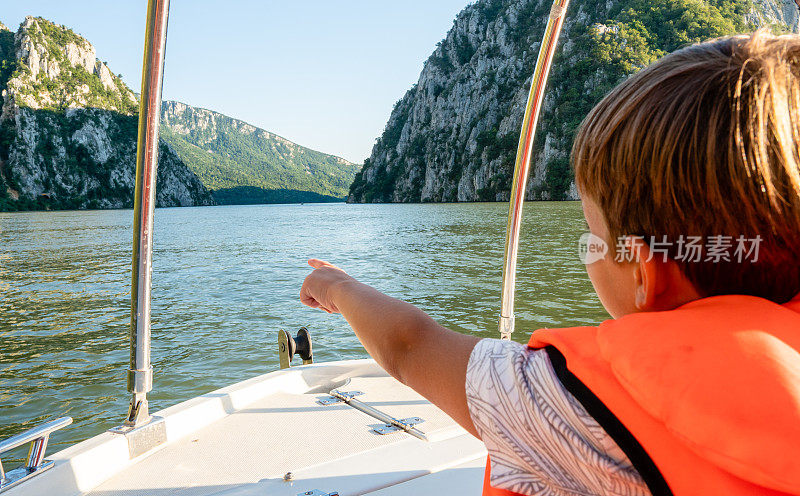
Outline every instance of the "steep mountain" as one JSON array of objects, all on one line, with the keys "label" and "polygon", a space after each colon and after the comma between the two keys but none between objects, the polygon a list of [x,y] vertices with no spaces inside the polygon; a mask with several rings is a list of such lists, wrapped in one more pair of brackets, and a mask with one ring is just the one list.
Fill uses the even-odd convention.
[{"label": "steep mountain", "polygon": [[[15,34],[0,24],[0,89],[3,101],[0,117],[0,210],[132,207],[136,152],[138,108],[134,94],[96,55],[95,48],[85,39],[68,29],[41,18],[27,17]],[[197,176],[189,170],[172,148],[162,141],[157,181],[157,206],[211,205],[215,202]]]},{"label": "steep mountain", "polygon": [[217,202],[223,204],[238,204],[292,202],[335,201],[344,199],[355,175],[361,167],[341,158],[308,149],[262,129],[213,111],[189,106],[179,102],[167,101],[162,104],[162,136],[176,151],[180,157],[213,193]]},{"label": "steep mountain", "polygon": [[[388,202],[508,200],[520,126],[531,77],[552,0],[479,0],[459,13],[451,30],[427,60],[418,81],[395,106],[384,132],[351,186],[349,202]],[[586,113],[617,83],[667,53],[685,45],[766,25],[774,30],[797,30],[800,17],[796,0],[573,0],[569,8],[560,46],[555,59],[536,140],[534,160],[527,199],[577,198],[569,165],[569,153],[575,130]]]}]

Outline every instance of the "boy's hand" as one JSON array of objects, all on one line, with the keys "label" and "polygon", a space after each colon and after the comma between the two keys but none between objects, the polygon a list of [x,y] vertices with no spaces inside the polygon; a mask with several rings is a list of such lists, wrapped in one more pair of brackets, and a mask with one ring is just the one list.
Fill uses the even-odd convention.
[{"label": "boy's hand", "polygon": [[341,269],[330,263],[316,259],[309,259],[308,264],[315,269],[311,274],[307,276],[301,288],[300,297],[302,303],[313,308],[318,308],[329,313],[339,313],[339,310],[332,298],[331,289],[342,282],[355,281],[352,277],[348,275]]},{"label": "boy's hand", "polygon": [[300,294],[302,303],[313,308],[318,308],[330,313],[342,313],[367,351],[388,373],[427,398],[477,437],[478,435],[468,412],[465,385],[467,366],[471,352],[478,341],[476,337],[456,333],[441,326],[419,309],[407,303],[390,297],[364,284],[359,283],[339,268],[322,260],[312,259],[307,263],[315,269],[304,281]]}]

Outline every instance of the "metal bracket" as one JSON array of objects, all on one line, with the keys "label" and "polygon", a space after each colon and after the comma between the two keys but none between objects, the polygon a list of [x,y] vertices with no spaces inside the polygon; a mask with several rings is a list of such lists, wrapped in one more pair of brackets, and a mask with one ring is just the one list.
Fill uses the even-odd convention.
[{"label": "metal bracket", "polygon": [[64,417],[36,427],[0,442],[0,454],[28,443],[30,444],[26,465],[5,473],[0,459],[0,493],[33,477],[53,467],[54,461],[44,459],[49,437],[52,432],[70,425],[72,421],[72,417]]},{"label": "metal bracket", "polygon": [[51,460],[45,460],[35,469],[30,469],[26,467],[20,467],[5,473],[5,478],[0,481],[0,493],[5,491],[53,467],[55,463]]},{"label": "metal bracket", "polygon": [[123,425],[109,429],[109,432],[125,436],[128,444],[129,454],[129,458],[132,459],[137,457],[160,445],[165,444],[167,440],[165,419],[161,417],[153,416],[148,423],[137,427],[127,425]]},{"label": "metal bracket", "polygon": [[140,370],[128,369],[128,378],[129,390],[143,393],[150,392],[153,388],[153,368],[151,366],[146,369]]},{"label": "metal bracket", "polygon": [[146,396],[146,393],[138,393],[134,392],[131,397],[127,415],[123,425],[115,429],[126,432],[128,432],[137,428],[148,424],[152,420],[152,416],[149,413],[149,403]]},{"label": "metal bracket", "polygon": [[327,396],[329,397],[322,398],[317,401],[320,405],[327,406],[333,405],[346,402],[345,398],[348,400],[358,396],[365,394],[361,391],[339,392],[337,390],[338,397],[333,395]]},{"label": "metal bracket", "polygon": [[384,435],[392,434],[398,432],[406,432],[417,425],[423,423],[424,419],[417,417],[396,420],[396,424],[385,424],[373,427],[373,431],[379,434]]},{"label": "metal bracket", "polygon": [[503,316],[501,315],[499,322],[499,326],[501,338],[499,339],[503,340],[510,341],[515,328],[515,318],[514,314],[509,317]]},{"label": "metal bracket", "polygon": [[416,417],[398,420],[382,411],[353,398],[364,393],[359,391],[343,392],[333,388],[330,392],[330,397],[319,399],[318,403],[325,406],[344,403],[384,423],[371,429],[380,434],[388,434],[399,431],[405,432],[412,436],[424,441],[428,441],[426,434],[413,426],[422,423],[423,419]]},{"label": "metal bracket", "polygon": [[339,493],[335,491],[330,493],[315,489],[316,490],[314,490],[298,493],[297,496],[339,496]]}]

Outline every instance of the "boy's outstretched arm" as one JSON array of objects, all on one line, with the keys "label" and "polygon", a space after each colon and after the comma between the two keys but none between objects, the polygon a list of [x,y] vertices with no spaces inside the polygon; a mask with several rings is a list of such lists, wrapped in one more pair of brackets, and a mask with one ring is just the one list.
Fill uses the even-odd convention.
[{"label": "boy's outstretched arm", "polygon": [[337,267],[320,260],[313,259],[308,262],[315,270],[306,278],[301,290],[301,300],[303,304],[332,313],[342,313],[367,351],[387,372],[431,401],[473,435],[478,436],[468,411],[465,384],[468,360],[478,338],[454,332],[441,326],[421,310],[407,303],[388,296],[356,280]]}]

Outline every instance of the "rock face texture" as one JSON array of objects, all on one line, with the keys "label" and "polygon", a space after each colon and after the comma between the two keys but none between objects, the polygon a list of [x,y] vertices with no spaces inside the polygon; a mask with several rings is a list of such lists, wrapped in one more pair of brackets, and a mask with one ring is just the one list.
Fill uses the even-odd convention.
[{"label": "rock face texture", "polygon": [[791,31],[797,33],[800,29],[800,0],[763,0],[758,2],[763,10],[763,16],[760,20],[756,14],[755,19],[750,19],[757,24],[762,18],[785,26]]},{"label": "rock face texture", "polygon": [[[509,195],[520,126],[532,74],[552,0],[480,0],[462,10],[451,29],[426,62],[418,82],[396,104],[384,131],[351,187],[348,202],[372,202],[506,201]],[[606,0],[572,0],[552,72],[536,138],[535,151],[527,193],[527,199],[577,199],[569,163],[569,152],[576,128],[589,110],[617,83],[662,56],[685,45],[762,26],[781,31],[798,31],[800,9],[794,0]]]},{"label": "rock face texture", "polygon": [[[0,89],[3,101],[0,117],[0,210],[114,208],[132,207],[134,195],[138,107],[135,95],[102,61],[97,60],[95,48],[86,40],[68,29],[40,18],[27,17],[15,34],[0,26]],[[210,193],[169,146],[162,142],[158,169],[157,206],[186,206],[215,204]]]}]

